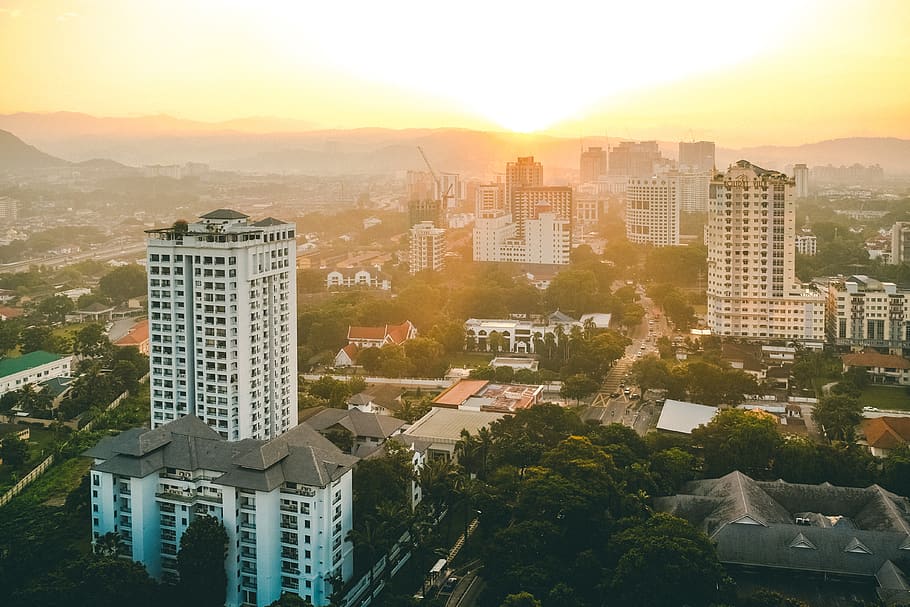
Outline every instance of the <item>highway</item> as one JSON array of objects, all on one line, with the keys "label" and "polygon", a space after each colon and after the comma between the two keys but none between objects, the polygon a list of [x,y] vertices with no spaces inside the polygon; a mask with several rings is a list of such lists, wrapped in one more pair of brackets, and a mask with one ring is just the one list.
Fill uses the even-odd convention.
[{"label": "highway", "polygon": [[134,256],[145,251],[146,243],[142,241],[137,243],[120,243],[88,251],[72,254],[66,254],[56,255],[6,264],[0,264],[0,273],[14,273],[28,271],[31,267],[41,266],[53,268],[58,268],[92,259],[102,261],[129,256]]}]

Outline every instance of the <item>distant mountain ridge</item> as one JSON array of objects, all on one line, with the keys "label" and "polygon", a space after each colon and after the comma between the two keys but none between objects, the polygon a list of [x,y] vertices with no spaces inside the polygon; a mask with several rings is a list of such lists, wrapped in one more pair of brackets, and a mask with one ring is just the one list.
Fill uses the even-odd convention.
[{"label": "distant mountain ridge", "polygon": [[[470,177],[484,177],[503,172],[507,161],[532,154],[544,164],[547,179],[561,180],[577,171],[582,140],[551,136],[444,128],[393,129],[375,128],[310,130],[310,123],[276,118],[248,118],[216,123],[183,120],[164,115],[129,118],[102,118],[67,111],[47,114],[23,113],[0,115],[0,129],[6,129],[48,153],[79,162],[104,157],[132,167],[148,164],[181,164],[192,161],[205,162],[217,169],[265,172],[286,172],[319,175],[366,173],[389,173],[405,169],[424,170],[425,166],[416,148],[422,146],[438,171],[458,172]],[[742,158],[767,168],[785,170],[793,164],[824,165],[879,164],[888,176],[910,175],[910,139],[857,137],[830,140],[796,146],[764,146],[736,149],[717,147],[717,163],[719,170]],[[660,141],[664,155],[676,158],[676,142]],[[604,146],[603,139],[589,138],[583,143]]]},{"label": "distant mountain ridge", "polygon": [[49,168],[66,166],[71,164],[67,161],[50,155],[23,141],[8,131],[0,130],[0,172],[7,170],[25,170]]}]

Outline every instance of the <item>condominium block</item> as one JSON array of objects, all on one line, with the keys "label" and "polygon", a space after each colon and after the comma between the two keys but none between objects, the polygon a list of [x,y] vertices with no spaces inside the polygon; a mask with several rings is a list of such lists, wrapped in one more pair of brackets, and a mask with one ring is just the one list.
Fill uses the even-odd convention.
[{"label": "condominium block", "polygon": [[218,209],[191,223],[179,222],[171,227],[147,231],[147,256],[150,333],[151,426],[155,428],[190,413],[197,416],[228,440],[271,439],[297,425],[297,401],[295,225],[270,218],[251,222],[248,215],[232,210]]},{"label": "condominium block", "polygon": [[475,218],[491,216],[503,211],[508,212],[509,208],[505,195],[505,184],[501,182],[494,183],[482,184],[475,187]]},{"label": "condominium block", "polygon": [[808,256],[815,256],[817,253],[817,238],[815,235],[807,234],[800,234],[795,237],[795,243],[796,251],[800,254]]},{"label": "condominium block", "polygon": [[574,194],[572,188],[567,186],[537,186],[512,189],[511,208],[510,209],[513,221],[518,225],[518,236],[523,237],[525,233],[525,223],[529,220],[537,218],[538,209],[545,208],[555,213],[560,219],[568,221],[570,226],[574,216]]},{"label": "condominium block", "polygon": [[809,170],[806,164],[796,164],[793,168],[795,184],[795,197],[799,199],[806,198],[809,196]]},{"label": "condominium block", "polygon": [[631,242],[656,246],[675,246],[680,244],[679,216],[680,212],[680,189],[678,174],[641,178],[635,177],[629,179],[626,189],[626,238]]},{"label": "condominium block", "polygon": [[708,250],[707,324],[715,334],[772,339],[823,340],[825,332],[825,298],[815,290],[800,284],[795,277],[795,225],[794,180],[779,172],[766,170],[741,159],[712,182],[705,237]]},{"label": "condominium block", "polygon": [[535,162],[534,157],[519,157],[516,162],[508,162],[506,166],[505,185],[505,193],[506,201],[511,202],[514,190],[518,188],[538,187],[543,185],[543,168],[541,162]]},{"label": "condominium block", "polygon": [[685,172],[681,171],[675,175],[678,180],[679,203],[680,211],[687,213],[704,213],[707,209],[710,189],[710,185],[713,175],[711,172]]},{"label": "condominium block", "polygon": [[580,183],[586,183],[596,181],[608,174],[608,160],[607,151],[600,147],[590,147],[580,155]]},{"label": "condominium block", "polygon": [[828,282],[828,336],[836,346],[860,350],[868,347],[887,350],[890,354],[901,355],[910,353],[910,289],[899,288],[895,283],[879,281],[864,275],[833,278]]},{"label": "condominium block", "polygon": [[657,141],[650,141],[634,142],[626,141],[619,144],[611,149],[609,153],[609,175],[630,176],[650,176],[654,174],[657,167],[661,165],[663,160]]},{"label": "condominium block", "polygon": [[890,260],[891,264],[910,263],[910,222],[896,222],[893,226],[891,232],[891,255]]},{"label": "condominium block", "polygon": [[444,266],[444,258],[446,251],[446,230],[435,226],[431,221],[424,221],[413,226],[410,231],[409,266],[410,275],[424,270],[441,271]]},{"label": "condominium block", "polygon": [[317,606],[327,605],[332,589],[328,579],[337,574],[348,581],[353,574],[353,546],[347,538],[352,526],[352,467],[358,458],[346,455],[305,423],[271,440],[228,441],[205,422],[191,414],[153,429],[138,428],[105,438],[83,454],[94,459],[90,473],[93,543],[109,532],[118,534],[129,558],[143,564],[151,576],[167,583],[178,581],[177,559],[182,536],[197,518],[210,515],[223,524],[228,538],[224,567],[227,575],[226,607],[252,606],[264,607],[279,599],[282,593],[293,593]]}]

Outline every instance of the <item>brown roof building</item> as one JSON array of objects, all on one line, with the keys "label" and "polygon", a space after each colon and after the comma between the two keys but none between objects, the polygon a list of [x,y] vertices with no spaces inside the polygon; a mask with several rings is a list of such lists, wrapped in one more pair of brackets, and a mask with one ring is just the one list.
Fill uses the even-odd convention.
[{"label": "brown roof building", "polygon": [[907,444],[910,439],[910,417],[891,417],[885,416],[866,419],[862,422],[861,427],[865,437],[865,441],[873,455],[877,457],[887,457],[891,450]]}]

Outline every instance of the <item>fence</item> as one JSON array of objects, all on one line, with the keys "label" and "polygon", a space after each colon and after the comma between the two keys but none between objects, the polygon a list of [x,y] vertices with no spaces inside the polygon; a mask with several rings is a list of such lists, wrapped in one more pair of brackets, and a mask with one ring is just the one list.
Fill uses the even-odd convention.
[{"label": "fence", "polygon": [[[364,377],[363,377],[358,375],[368,384],[389,384],[412,387],[427,388],[447,388],[454,384],[456,380],[440,378],[439,379],[409,378]],[[346,375],[324,374],[301,374],[304,380],[312,381],[317,380],[324,376],[332,377],[334,379],[342,381],[347,381],[355,376]]]},{"label": "fence", "polygon": [[4,505],[17,495],[28,485],[44,472],[48,468],[51,466],[54,460],[54,455],[50,455],[42,461],[39,465],[34,468],[13,487],[0,497],[0,506]]},{"label": "fence", "polygon": [[[13,487],[0,497],[0,506],[7,504],[11,499],[17,495],[27,486],[48,469],[54,463],[54,455],[50,455],[32,470]],[[124,391],[107,406],[99,416],[119,406],[123,400],[129,397],[129,391]],[[97,417],[88,422],[84,427],[76,431],[78,432],[91,430]],[[148,373],[138,380],[143,384],[148,378]],[[67,442],[60,446],[65,447]]]}]

